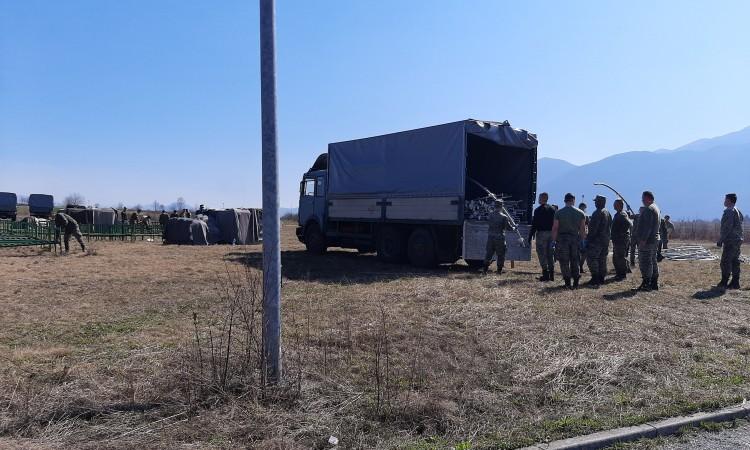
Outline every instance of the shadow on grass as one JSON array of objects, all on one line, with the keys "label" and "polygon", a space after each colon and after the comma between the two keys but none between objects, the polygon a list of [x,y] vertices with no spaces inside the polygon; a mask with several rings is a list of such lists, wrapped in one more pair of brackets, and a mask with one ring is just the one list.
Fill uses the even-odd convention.
[{"label": "shadow on grass", "polygon": [[727,291],[714,287],[707,290],[699,291],[695,292],[692,297],[699,300],[705,300],[717,298],[723,296]]},{"label": "shadow on grass", "polygon": [[[339,283],[344,282],[362,284],[368,284],[391,280],[410,278],[439,277],[457,273],[466,278],[481,277],[481,271],[462,264],[454,264],[440,265],[431,269],[418,268],[405,264],[394,264],[381,262],[374,254],[362,254],[357,252],[341,250],[331,250],[322,255],[315,255],[302,250],[281,252],[282,276],[291,280],[311,280],[327,283]],[[261,252],[252,252],[248,253],[234,252],[224,255],[224,260],[241,263],[257,269],[262,269],[263,261]]]},{"label": "shadow on grass", "polygon": [[603,298],[608,301],[615,301],[635,297],[638,293],[637,291],[630,289],[624,291],[610,294],[603,295]]}]

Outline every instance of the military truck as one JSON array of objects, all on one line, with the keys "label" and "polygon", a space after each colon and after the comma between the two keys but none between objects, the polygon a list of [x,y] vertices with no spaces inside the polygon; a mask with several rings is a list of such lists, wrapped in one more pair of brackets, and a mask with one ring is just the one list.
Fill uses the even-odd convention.
[{"label": "military truck", "polygon": [[17,195],[14,193],[4,192],[0,192],[0,219],[9,219],[15,222],[17,215]]},{"label": "military truck", "polygon": [[[482,265],[487,237],[487,225],[482,217],[473,217],[470,210],[474,203],[488,196],[487,190],[504,198],[522,233],[528,232],[536,190],[537,140],[535,135],[525,130],[512,128],[508,122],[496,122],[468,119],[461,121],[385,135],[328,144],[328,152],[319,156],[300,181],[297,236],[310,253],[322,254],[330,247],[354,248],[362,252],[375,251],[381,260],[389,262],[407,261],[416,266],[427,267],[463,259],[471,266]],[[530,260],[530,250],[516,234],[506,233],[508,240],[508,260]]]},{"label": "military truck", "polygon": [[52,195],[44,194],[30,194],[28,201],[30,217],[44,218],[48,219],[51,218],[54,207],[54,200]]}]

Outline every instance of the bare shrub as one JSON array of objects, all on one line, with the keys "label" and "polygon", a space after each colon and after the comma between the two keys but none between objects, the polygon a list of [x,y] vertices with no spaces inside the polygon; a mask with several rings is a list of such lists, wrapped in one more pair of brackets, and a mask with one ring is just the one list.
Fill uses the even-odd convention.
[{"label": "bare shrub", "polygon": [[228,267],[224,278],[216,282],[221,296],[219,307],[202,316],[195,311],[192,316],[193,335],[184,363],[184,392],[189,405],[200,404],[212,399],[232,394],[257,398],[264,383],[264,364],[262,346],[262,281],[259,274],[247,268],[232,272]]}]

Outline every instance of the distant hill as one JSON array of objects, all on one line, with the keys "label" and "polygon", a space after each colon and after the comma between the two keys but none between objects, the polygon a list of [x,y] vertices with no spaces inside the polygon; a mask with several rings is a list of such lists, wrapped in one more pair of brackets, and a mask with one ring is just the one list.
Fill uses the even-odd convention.
[{"label": "distant hill", "polygon": [[594,186],[594,182],[602,181],[612,185],[620,191],[636,210],[640,203],[640,193],[647,189],[653,191],[663,212],[677,219],[713,219],[721,216],[724,193],[736,192],[740,199],[738,206],[746,213],[750,212],[750,126],[740,131],[709,139],[702,139],[672,150],[629,152],[615,155],[596,162],[571,168],[543,157],[539,162],[538,191],[549,191],[552,203],[561,204],[564,192],[572,192],[579,198],[584,195],[586,203],[591,204],[594,196],[600,194],[607,196],[609,206],[615,195],[606,189]]},{"label": "distant hill", "polygon": [[537,175],[538,179],[542,179],[542,178],[550,180],[558,178],[566,174],[577,167],[576,165],[560,159],[548,158],[540,158],[538,162]]}]

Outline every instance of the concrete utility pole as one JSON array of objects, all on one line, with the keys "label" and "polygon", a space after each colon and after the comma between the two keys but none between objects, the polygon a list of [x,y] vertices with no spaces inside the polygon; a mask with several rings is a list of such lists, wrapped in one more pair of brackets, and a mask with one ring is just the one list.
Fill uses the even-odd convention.
[{"label": "concrete utility pole", "polygon": [[275,0],[260,0],[260,44],[262,132],[263,234],[263,332],[264,354],[266,366],[266,379],[268,384],[277,384],[281,378],[281,354],[280,269],[280,235],[278,177],[276,105],[275,40]]}]

